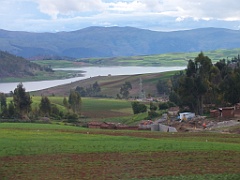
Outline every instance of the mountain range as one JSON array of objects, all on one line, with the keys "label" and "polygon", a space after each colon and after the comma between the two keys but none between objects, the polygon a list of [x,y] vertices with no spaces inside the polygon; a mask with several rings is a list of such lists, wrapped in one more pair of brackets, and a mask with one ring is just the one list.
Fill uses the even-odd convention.
[{"label": "mountain range", "polygon": [[39,33],[16,31],[12,31],[0,30],[0,50],[9,52],[18,56],[30,59],[40,59],[52,57],[60,57],[79,58],[102,57],[134,56],[135,55],[146,55],[159,54],[173,52],[196,52],[220,49],[228,49],[240,47],[240,30],[233,30],[218,28],[205,28],[179,31],[165,32],[154,31],[129,27],[89,27],[81,30],[68,32],[46,33]]}]

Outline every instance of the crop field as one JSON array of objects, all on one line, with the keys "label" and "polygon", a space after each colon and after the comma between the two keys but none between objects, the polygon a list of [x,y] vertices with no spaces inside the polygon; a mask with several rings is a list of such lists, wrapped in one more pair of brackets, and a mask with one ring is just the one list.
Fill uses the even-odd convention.
[{"label": "crop field", "polygon": [[[82,115],[89,118],[96,118],[100,119],[105,118],[120,117],[129,116],[133,115],[133,114],[130,101],[124,100],[96,98],[82,98]],[[48,97],[52,104],[55,104],[61,111],[65,112],[67,111],[65,107],[63,105],[63,99],[64,97],[57,96],[51,97],[52,96]],[[41,96],[33,96],[32,99],[33,102],[32,105],[33,108],[39,106],[41,100]]]},{"label": "crop field", "polygon": [[[87,58],[79,59],[76,61],[68,61],[60,60],[34,61],[35,62],[41,65],[44,65],[49,66],[49,65],[54,68],[63,67],[74,67],[78,66],[80,67],[84,65],[87,66],[92,66],[90,65],[96,66],[100,65],[111,66],[186,66],[188,61],[188,60],[193,59],[201,52],[191,52],[189,53],[178,53],[158,54],[154,55],[138,56],[124,57],[102,58]],[[222,59],[230,60],[235,57],[239,54],[239,48],[237,49],[222,49],[211,51],[204,52],[204,54],[208,56],[214,62],[218,61]]]},{"label": "crop field", "polygon": [[166,133],[139,131],[121,131],[88,129],[71,126],[44,124],[18,123],[0,123],[0,179],[60,179],[97,179],[101,180],[128,179],[140,180],[173,179],[240,179],[240,173],[239,164],[240,160],[240,134],[193,133]]}]

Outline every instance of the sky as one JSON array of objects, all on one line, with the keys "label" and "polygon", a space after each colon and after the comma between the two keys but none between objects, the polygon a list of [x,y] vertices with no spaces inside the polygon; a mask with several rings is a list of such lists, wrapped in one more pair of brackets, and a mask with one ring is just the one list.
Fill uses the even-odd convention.
[{"label": "sky", "polygon": [[209,27],[215,27],[232,29],[236,30],[240,30],[240,5],[239,0],[0,0],[0,29],[15,31],[42,32],[50,32],[73,31],[85,28],[91,26],[100,26],[107,27],[118,26],[123,27],[127,26],[158,31],[173,31],[200,28]]}]

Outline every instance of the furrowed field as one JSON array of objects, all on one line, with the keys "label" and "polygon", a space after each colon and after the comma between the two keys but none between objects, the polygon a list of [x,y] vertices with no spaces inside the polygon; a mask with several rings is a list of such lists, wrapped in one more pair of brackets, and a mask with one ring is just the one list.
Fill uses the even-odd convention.
[{"label": "furrowed field", "polygon": [[97,130],[70,126],[45,124],[17,123],[0,123],[0,179],[101,179],[150,179],[150,180],[163,179],[240,179],[240,173],[239,165],[240,159],[240,134],[195,133],[161,133],[155,132],[133,131]]}]

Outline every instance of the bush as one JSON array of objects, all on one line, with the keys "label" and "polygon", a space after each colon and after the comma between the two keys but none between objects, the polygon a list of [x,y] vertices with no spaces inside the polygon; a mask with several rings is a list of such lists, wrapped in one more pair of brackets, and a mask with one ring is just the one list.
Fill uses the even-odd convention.
[{"label": "bush", "polygon": [[156,111],[157,110],[157,106],[154,104],[152,103],[154,102],[150,102],[150,110],[152,111]]},{"label": "bush", "polygon": [[68,113],[65,115],[65,119],[66,118],[68,123],[72,123],[77,122],[78,118],[78,115],[74,113]]},{"label": "bush", "polygon": [[132,105],[133,113],[136,114],[147,112],[147,106],[145,104],[141,104],[138,102],[132,102]]},{"label": "bush", "polygon": [[159,106],[159,110],[164,110],[169,108],[169,107],[168,103],[164,102],[166,103],[160,103]]},{"label": "bush", "polygon": [[148,111],[148,115],[147,119],[152,119],[160,116],[160,114],[155,111]]},{"label": "bush", "polygon": [[168,105],[169,109],[171,107],[176,107],[176,104],[174,102],[168,101]]}]

